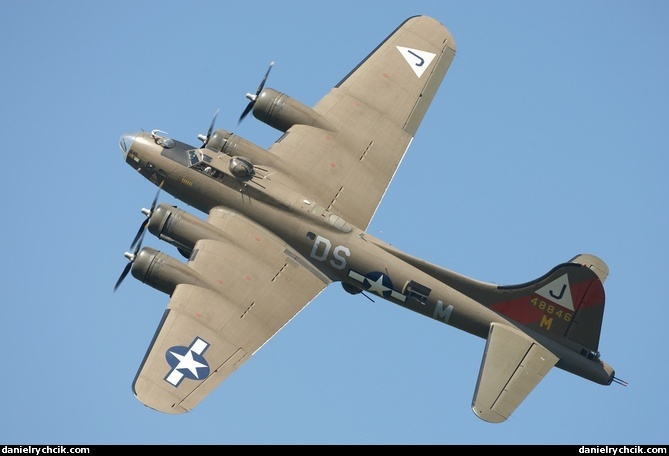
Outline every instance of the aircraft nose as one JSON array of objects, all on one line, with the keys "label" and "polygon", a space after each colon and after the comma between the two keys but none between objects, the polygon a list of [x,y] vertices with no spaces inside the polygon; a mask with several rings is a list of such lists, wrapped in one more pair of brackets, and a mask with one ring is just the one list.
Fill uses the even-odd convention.
[{"label": "aircraft nose", "polygon": [[137,133],[125,133],[120,137],[119,145],[123,154],[124,159],[125,159],[133,144],[137,136]]}]

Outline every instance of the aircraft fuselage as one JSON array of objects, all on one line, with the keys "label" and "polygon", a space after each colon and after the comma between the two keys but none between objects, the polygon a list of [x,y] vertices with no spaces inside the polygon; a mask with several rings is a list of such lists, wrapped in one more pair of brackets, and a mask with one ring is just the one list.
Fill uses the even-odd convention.
[{"label": "aircraft fuselage", "polygon": [[[482,338],[487,338],[491,323],[518,324],[507,317],[498,313],[432,274],[414,264],[422,261],[397,250],[350,224],[295,188],[295,180],[273,167],[261,165],[243,169],[237,176],[232,173],[236,166],[246,166],[244,161],[232,156],[170,140],[168,148],[159,143],[166,138],[146,133],[136,133],[125,153],[126,162],[146,178],[183,202],[205,213],[218,206],[223,206],[250,219],[283,240],[309,262],[315,272],[330,281],[339,282],[350,293],[373,294],[403,307]],[[560,357],[558,367],[602,384],[611,383],[612,369],[602,362],[594,363],[576,353],[579,347],[566,347],[536,332],[533,337]],[[477,283],[477,286],[495,288],[492,284]]]}]

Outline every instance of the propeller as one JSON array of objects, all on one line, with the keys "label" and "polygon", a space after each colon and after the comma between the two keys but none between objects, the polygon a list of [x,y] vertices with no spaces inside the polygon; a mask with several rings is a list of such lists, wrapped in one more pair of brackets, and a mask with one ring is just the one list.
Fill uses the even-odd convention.
[{"label": "propeller", "polygon": [[115,292],[127,275],[129,273],[139,251],[140,251],[146,228],[155,209],[164,181],[162,181],[159,186],[156,194],[150,208],[148,209],[144,208],[140,211],[146,216],[132,242],[130,247],[131,251],[134,247],[134,252],[125,252],[124,255],[129,261],[122,272],[114,287]]},{"label": "propeller", "polygon": [[127,275],[129,273],[138,253],[141,248],[141,242],[139,242],[135,248],[134,252],[125,252],[124,255],[129,261],[122,272],[114,287],[114,292],[116,291]]},{"label": "propeller", "polygon": [[245,118],[252,109],[259,95],[263,89],[269,74],[275,61],[271,61],[268,69],[255,94],[249,93],[246,94],[246,98],[250,100],[249,104],[245,108],[238,121],[238,125]]},{"label": "propeller", "polygon": [[198,135],[198,139],[200,139],[203,143],[203,148],[207,146],[209,140],[213,132],[214,127],[217,116],[220,110],[220,109],[221,108],[217,109],[214,115],[206,136],[202,135],[203,134]]},{"label": "propeller", "polygon": [[146,216],[132,242],[130,247],[131,249],[143,238],[146,228],[155,209],[159,195],[163,185],[164,179],[159,186],[157,192],[151,205],[150,209],[142,208],[141,212]]}]

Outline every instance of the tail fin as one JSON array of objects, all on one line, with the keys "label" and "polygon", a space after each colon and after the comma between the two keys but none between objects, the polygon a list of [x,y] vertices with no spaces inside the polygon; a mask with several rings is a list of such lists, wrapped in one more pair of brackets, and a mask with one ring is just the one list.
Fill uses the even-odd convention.
[{"label": "tail fin", "polygon": [[608,267],[604,261],[597,257],[593,255],[589,254],[579,254],[573,258],[568,262],[573,263],[581,264],[593,270],[598,276],[601,282],[605,282],[606,278],[608,277],[609,271]]},{"label": "tail fin", "polygon": [[605,299],[603,283],[608,275],[608,266],[600,259],[590,254],[581,254],[566,263],[557,266],[541,278],[521,285],[509,286],[499,286],[493,296],[488,296],[490,308],[558,342],[562,342],[566,339],[581,346],[584,352],[588,351],[594,353],[598,351],[599,341],[603,318]]}]

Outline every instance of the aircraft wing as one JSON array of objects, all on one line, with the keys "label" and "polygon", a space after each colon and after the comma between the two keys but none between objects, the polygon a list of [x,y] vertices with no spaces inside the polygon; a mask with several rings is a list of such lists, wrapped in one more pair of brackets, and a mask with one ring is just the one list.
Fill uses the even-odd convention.
[{"label": "aircraft wing", "polygon": [[191,410],[323,290],[329,281],[278,238],[251,221],[223,209],[213,208],[207,220],[230,235],[234,243],[202,239],[196,243],[188,265],[212,286],[206,288],[187,284],[177,285],[133,384],[134,393],[141,402],[154,409],[168,413],[181,413]]},{"label": "aircraft wing", "polygon": [[512,327],[497,323],[493,323],[490,328],[477,384],[473,399],[472,408],[475,414],[485,421],[496,423],[505,421],[558,361],[557,357],[526,334]]},{"label": "aircraft wing", "polygon": [[313,107],[331,127],[330,131],[304,125],[294,125],[269,149],[290,161],[293,180],[307,189],[304,193],[348,222],[363,229],[367,227],[441,83],[455,55],[455,42],[449,31],[437,21],[426,16],[415,16],[404,22],[362,62]]}]

